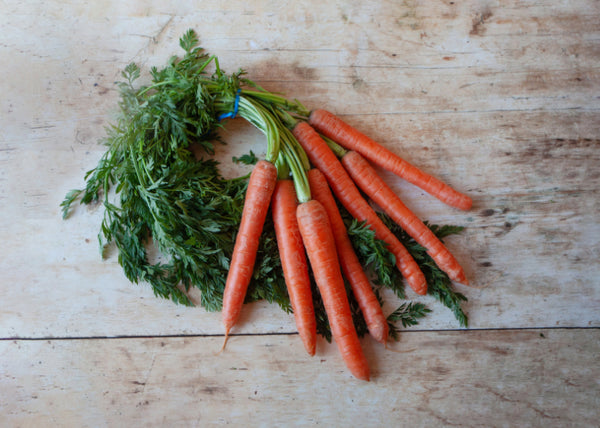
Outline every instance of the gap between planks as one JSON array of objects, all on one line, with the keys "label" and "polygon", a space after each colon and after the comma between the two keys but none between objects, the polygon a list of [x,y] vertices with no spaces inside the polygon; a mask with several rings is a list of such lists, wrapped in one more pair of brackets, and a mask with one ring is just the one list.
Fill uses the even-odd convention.
[{"label": "gap between planks", "polygon": [[[225,334],[175,334],[153,335],[125,335],[103,336],[99,335],[95,336],[54,336],[32,337],[12,337],[0,338],[0,342],[5,341],[60,341],[109,340],[138,339],[158,339],[163,338],[167,339],[186,338],[214,338],[225,337]],[[464,329],[460,328],[452,329],[430,329],[410,330],[400,331],[401,334],[431,333],[462,332],[466,334],[480,332],[543,331],[589,330],[600,330],[600,327],[594,326],[578,326],[552,327],[544,326],[546,327],[496,328],[476,328]],[[246,333],[230,334],[229,338],[238,337],[255,337],[278,336],[289,336],[298,335],[298,332],[289,332],[285,333]]]}]

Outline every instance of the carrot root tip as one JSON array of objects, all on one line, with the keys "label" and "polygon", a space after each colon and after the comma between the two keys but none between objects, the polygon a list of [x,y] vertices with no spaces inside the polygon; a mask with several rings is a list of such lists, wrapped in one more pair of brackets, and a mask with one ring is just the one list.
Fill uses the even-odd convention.
[{"label": "carrot root tip", "polygon": [[220,355],[224,350],[228,341],[229,337],[230,328],[227,328],[225,334],[225,336],[223,344],[221,348],[217,353],[217,355]]}]

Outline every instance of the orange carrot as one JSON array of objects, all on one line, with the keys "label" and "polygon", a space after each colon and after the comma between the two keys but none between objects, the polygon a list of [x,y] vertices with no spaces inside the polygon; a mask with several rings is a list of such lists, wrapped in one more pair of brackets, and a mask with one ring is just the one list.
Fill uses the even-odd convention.
[{"label": "orange carrot", "polygon": [[312,169],[307,173],[312,197],[321,203],[327,212],[334,237],[342,271],[351,286],[352,290],[362,312],[370,334],[377,341],[385,344],[390,330],[380,304],[362,267],[354,250],[335,200],[324,175],[317,169]]},{"label": "orange carrot", "polygon": [[246,193],[240,226],[237,234],[223,297],[222,319],[226,332],[226,342],[231,328],[237,320],[241,311],[248,287],[253,271],[260,237],[266,217],[271,198],[277,179],[277,170],[273,164],[262,159],[254,167],[250,177]]},{"label": "orange carrot", "polygon": [[299,334],[307,351],[311,356],[315,354],[316,344],[316,321],[312,297],[311,287],[306,256],[296,217],[297,201],[293,182],[288,179],[279,179],[277,183],[272,198],[272,214],[275,232],[284,276],[296,324]]},{"label": "orange carrot", "polygon": [[473,204],[470,197],[457,191],[433,176],[429,175],[379,144],[349,125],[333,114],[320,108],[311,112],[309,122],[316,130],[348,149],[358,152],[375,164],[393,173],[419,187],[449,205],[464,210],[469,210]]},{"label": "orange carrot", "polygon": [[337,345],[343,359],[352,374],[359,379],[368,381],[370,377],[370,370],[355,329],[338,259],[335,242],[326,210],[318,201],[313,199],[298,206],[297,211],[297,218],[300,231],[317,285],[319,289],[330,325],[333,338]]},{"label": "orange carrot", "polygon": [[351,214],[355,218],[361,221],[366,221],[374,231],[377,238],[387,243],[389,249],[395,256],[397,266],[411,288],[418,294],[425,295],[427,290],[426,279],[411,255],[395,236],[385,225],[361,194],[339,160],[327,144],[313,128],[305,122],[299,122],[294,128],[293,133],[308,155],[310,160],[325,176],[330,186],[337,198]]},{"label": "orange carrot", "polygon": [[356,184],[376,203],[411,237],[428,251],[427,252],[441,269],[448,274],[451,279],[464,284],[468,283],[462,268],[452,254],[434,234],[402,201],[377,173],[373,167],[357,152],[349,151],[342,158],[342,163]]}]

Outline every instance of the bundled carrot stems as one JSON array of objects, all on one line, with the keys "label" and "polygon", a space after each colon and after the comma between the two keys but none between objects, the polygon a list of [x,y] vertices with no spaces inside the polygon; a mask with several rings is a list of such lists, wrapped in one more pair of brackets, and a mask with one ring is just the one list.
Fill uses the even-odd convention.
[{"label": "bundled carrot stems", "polygon": [[[227,75],[219,66],[218,59],[199,48],[196,33],[191,29],[179,40],[185,55],[171,58],[163,69],[151,68],[149,84],[137,85],[141,70],[132,63],[123,72],[119,118],[108,130],[105,142],[107,149],[96,167],[85,175],[86,188],[69,192],[61,205],[66,219],[75,200],[85,204],[101,202],[105,209],[98,239],[103,255],[116,246],[119,261],[129,281],[149,283],[157,296],[191,306],[190,287],[200,288],[200,305],[211,311],[222,310],[226,342],[246,302],[265,299],[293,313],[301,340],[308,354],[315,355],[318,335],[335,342],[349,371],[358,379],[369,380],[371,374],[359,338],[367,334],[384,345],[399,337],[399,329],[414,325],[431,310],[424,303],[406,301],[393,311],[385,305],[386,289],[405,301],[406,286],[417,296],[429,294],[451,309],[460,325],[466,327],[469,321],[460,304],[467,298],[453,289],[452,282],[468,284],[463,268],[443,243],[443,237],[462,231],[461,227],[432,225],[418,219],[377,173],[373,166],[385,168],[451,206],[465,211],[471,208],[471,199],[399,157],[331,113],[321,109],[308,111],[301,103],[267,91],[245,78],[243,70]],[[250,175],[232,179],[223,178],[213,157],[220,140],[218,131],[238,116],[264,133],[267,144],[263,160],[251,153],[234,160],[253,165]],[[377,203],[385,212],[375,212],[367,198]]]}]

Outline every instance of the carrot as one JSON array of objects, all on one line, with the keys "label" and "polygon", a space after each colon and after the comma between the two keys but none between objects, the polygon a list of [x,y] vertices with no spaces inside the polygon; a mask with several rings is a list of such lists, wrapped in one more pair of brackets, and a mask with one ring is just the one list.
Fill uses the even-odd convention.
[{"label": "carrot", "polygon": [[310,160],[325,176],[330,186],[337,198],[351,214],[355,218],[361,221],[366,221],[374,231],[377,238],[387,243],[389,249],[395,256],[397,266],[411,288],[418,294],[422,295],[426,294],[427,288],[426,279],[413,258],[392,232],[387,228],[383,222],[361,194],[339,160],[327,144],[313,128],[305,122],[300,122],[294,127],[293,134],[304,149]]},{"label": "carrot", "polygon": [[260,160],[253,169],[248,184],[240,226],[237,234],[223,297],[222,319],[226,332],[225,346],[230,330],[237,320],[241,311],[247,290],[253,271],[260,237],[266,217],[271,198],[277,179],[277,169],[271,162]]},{"label": "carrot", "polygon": [[309,355],[314,355],[316,347],[316,321],[312,297],[310,280],[306,256],[296,217],[297,201],[293,182],[288,179],[279,179],[277,183],[272,198],[272,214],[277,242],[284,276],[297,328],[300,336]]},{"label": "carrot", "polygon": [[331,226],[342,271],[351,286],[352,290],[362,312],[370,334],[377,341],[385,344],[390,330],[380,304],[362,267],[354,250],[335,200],[324,175],[317,169],[312,169],[307,173],[313,198],[321,203],[327,212]]},{"label": "carrot", "polygon": [[355,129],[335,115],[325,110],[318,109],[311,112],[309,122],[316,130],[348,149],[358,152],[375,164],[393,173],[419,187],[449,205],[464,210],[469,210],[473,204],[470,197],[457,191],[438,179],[424,172]]},{"label": "carrot", "polygon": [[326,210],[317,200],[312,199],[299,205],[297,209],[297,218],[300,231],[317,285],[319,289],[330,325],[333,337],[344,361],[353,375],[359,379],[368,381],[370,377],[370,370],[355,329],[337,255],[335,242]]},{"label": "carrot", "polygon": [[464,284],[469,284],[462,268],[452,254],[434,234],[402,201],[377,173],[373,167],[357,152],[349,151],[342,158],[342,163],[356,184],[376,203],[411,237],[428,251],[427,252],[441,269],[448,274],[451,279]]}]

